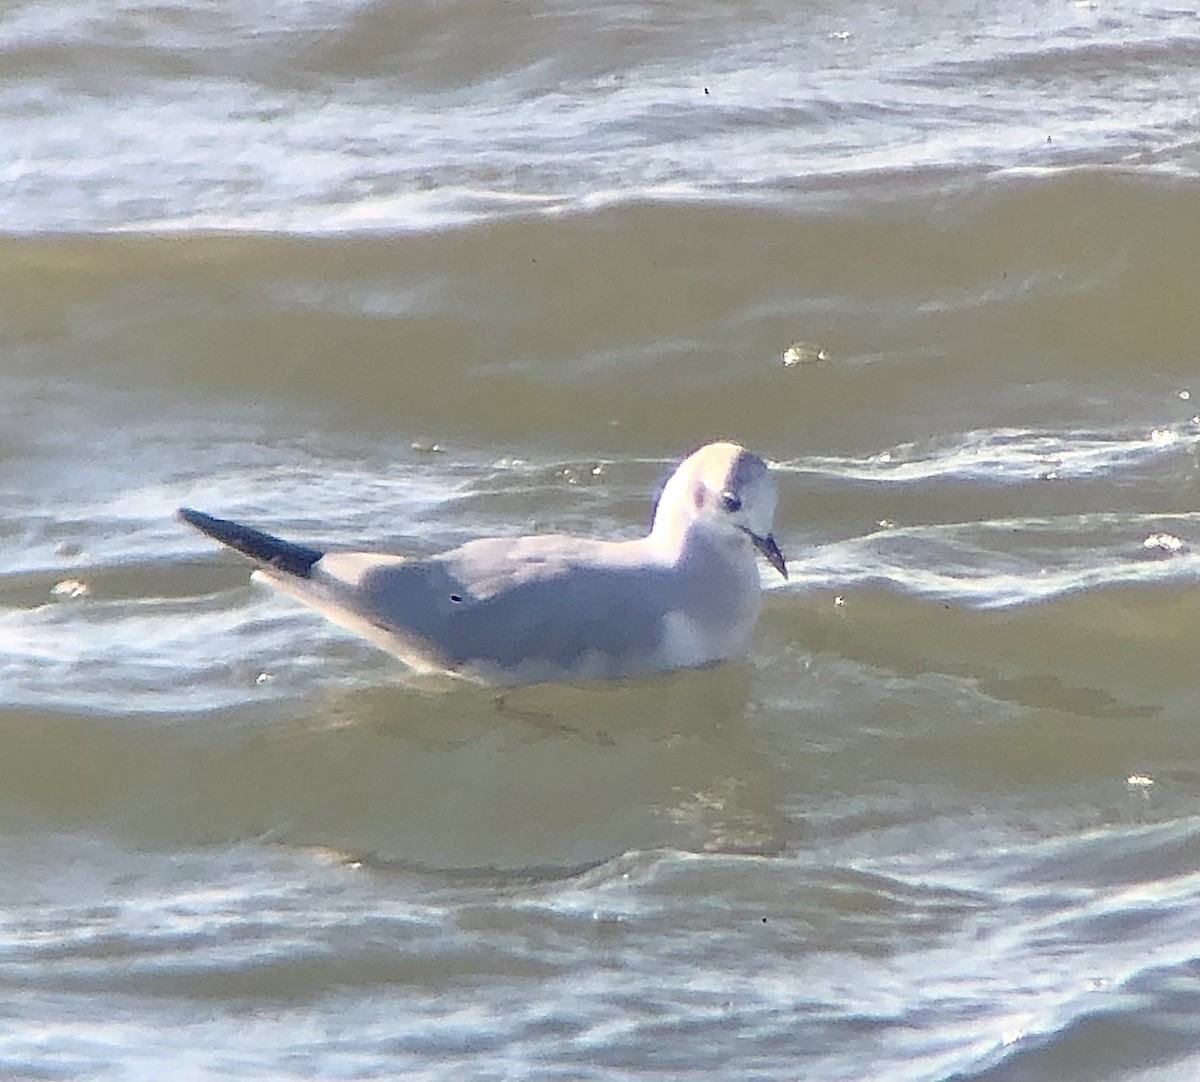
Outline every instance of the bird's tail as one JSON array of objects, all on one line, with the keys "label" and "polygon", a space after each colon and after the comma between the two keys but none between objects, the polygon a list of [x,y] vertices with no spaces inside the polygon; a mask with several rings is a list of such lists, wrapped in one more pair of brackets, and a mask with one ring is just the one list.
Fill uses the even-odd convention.
[{"label": "bird's tail", "polygon": [[229,520],[222,519],[188,508],[180,508],[177,513],[180,519],[221,543],[234,549],[258,563],[301,578],[308,578],[313,567],[325,554],[321,551],[276,537]]}]

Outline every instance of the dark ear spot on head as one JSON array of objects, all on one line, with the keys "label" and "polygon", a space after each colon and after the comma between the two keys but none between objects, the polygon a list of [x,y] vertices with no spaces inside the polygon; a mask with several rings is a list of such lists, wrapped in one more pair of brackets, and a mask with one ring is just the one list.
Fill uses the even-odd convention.
[{"label": "dark ear spot on head", "polygon": [[455,594],[450,594],[450,601],[454,603],[461,603],[462,599],[461,595]]},{"label": "dark ear spot on head", "polygon": [[691,494],[694,506],[697,511],[704,506],[706,495],[706,488],[702,481],[696,481],[693,485]]}]

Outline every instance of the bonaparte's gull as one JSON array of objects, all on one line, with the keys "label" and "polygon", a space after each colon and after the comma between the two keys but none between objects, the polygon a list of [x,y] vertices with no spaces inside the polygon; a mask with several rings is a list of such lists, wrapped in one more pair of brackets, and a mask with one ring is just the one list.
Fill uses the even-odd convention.
[{"label": "bonaparte's gull", "polygon": [[288,594],[424,672],[448,672],[493,685],[609,679],[709,664],[738,656],[747,649],[761,602],[756,550],[786,579],[786,564],[771,532],[777,501],[776,483],[762,459],[734,443],[718,442],[701,447],[680,464],[661,491],[648,537],[613,542],[554,534],[475,540],[434,556],[417,558],[366,552],[324,552],[187,508],[179,510],[181,519],[260,564],[253,577]]}]

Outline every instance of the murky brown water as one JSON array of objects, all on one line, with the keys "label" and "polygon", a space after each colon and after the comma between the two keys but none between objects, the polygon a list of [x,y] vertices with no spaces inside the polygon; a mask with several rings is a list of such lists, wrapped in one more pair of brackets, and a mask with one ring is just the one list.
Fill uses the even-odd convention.
[{"label": "murky brown water", "polygon": [[[825,8],[750,7],[392,6],[329,1],[235,14],[167,7],[18,5],[0,21],[0,135],[10,150],[0,267],[0,1073],[19,1078],[265,1077],[1191,1080],[1200,1068],[1200,737],[1200,190],[1197,185],[1198,14],[1142,4]],[[529,688],[507,715],[480,691],[423,679],[247,581],[247,571],[171,519],[187,503],[305,540],[426,549],[529,528],[628,536],[645,526],[656,486],[677,456],[710,437],[735,437],[774,461],[783,491],[777,532],[793,577],[770,586],[753,653],[744,663],[607,689]]]}]

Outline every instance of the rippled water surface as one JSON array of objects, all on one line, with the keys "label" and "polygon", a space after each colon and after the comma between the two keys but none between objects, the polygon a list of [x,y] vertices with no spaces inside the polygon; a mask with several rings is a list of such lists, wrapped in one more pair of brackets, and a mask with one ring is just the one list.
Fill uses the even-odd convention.
[{"label": "rippled water surface", "polygon": [[[1190,1082],[1200,1074],[1200,410],[1200,13],[1188,6],[1124,2],[915,5],[355,3],[351,0],[205,6],[9,3],[0,24],[0,858],[0,1076],[18,1078],[786,1079]],[[681,454],[718,437],[735,437],[771,460],[783,490],[776,531],[792,577],[772,576],[752,653],[742,663],[610,687],[525,688],[500,712],[486,691],[423,677],[248,581],[247,568],[172,519],[184,503],[306,541],[430,552],[477,535],[559,530],[629,538],[646,527],[656,487]]]}]

